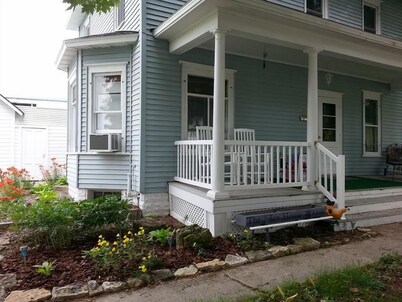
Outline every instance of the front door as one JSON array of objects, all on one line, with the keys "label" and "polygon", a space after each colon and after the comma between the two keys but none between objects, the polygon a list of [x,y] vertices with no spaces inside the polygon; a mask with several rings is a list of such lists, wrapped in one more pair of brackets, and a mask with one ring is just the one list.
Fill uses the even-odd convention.
[{"label": "front door", "polygon": [[42,179],[42,175],[40,167],[41,166],[47,167],[47,149],[48,149],[46,133],[46,129],[42,128],[22,128],[22,168],[25,168],[34,179]]},{"label": "front door", "polygon": [[318,130],[319,142],[321,143],[327,148],[335,154],[339,155],[343,153],[342,136],[342,95],[341,93],[326,91],[319,91],[319,132]]}]

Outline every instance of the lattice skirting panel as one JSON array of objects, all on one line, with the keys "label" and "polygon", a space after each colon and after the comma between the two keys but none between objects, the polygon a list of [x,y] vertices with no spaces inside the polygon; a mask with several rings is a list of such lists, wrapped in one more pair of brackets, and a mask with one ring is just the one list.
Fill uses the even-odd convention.
[{"label": "lattice skirting panel", "polygon": [[205,210],[174,195],[170,195],[170,207],[171,215],[176,218],[180,220],[186,224],[196,224],[202,227],[207,227],[206,222],[206,212]]}]

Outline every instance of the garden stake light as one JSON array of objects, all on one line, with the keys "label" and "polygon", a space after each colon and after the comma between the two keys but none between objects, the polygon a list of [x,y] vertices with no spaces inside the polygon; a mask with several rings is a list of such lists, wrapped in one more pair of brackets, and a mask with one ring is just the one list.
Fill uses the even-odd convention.
[{"label": "garden stake light", "polygon": [[28,255],[28,246],[21,246],[20,249],[21,254],[23,258],[24,264],[25,267],[26,265],[26,258]]}]

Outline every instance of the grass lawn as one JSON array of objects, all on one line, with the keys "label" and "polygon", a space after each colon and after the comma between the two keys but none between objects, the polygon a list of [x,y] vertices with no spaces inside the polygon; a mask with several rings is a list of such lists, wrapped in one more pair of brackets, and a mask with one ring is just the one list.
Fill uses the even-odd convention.
[{"label": "grass lawn", "polygon": [[360,266],[351,266],[338,271],[328,272],[322,273],[316,276],[308,278],[302,282],[297,282],[293,281],[278,286],[270,291],[258,291],[253,295],[241,297],[234,300],[222,298],[214,302],[226,302],[230,301],[243,302],[272,302],[287,301],[297,302],[301,301],[306,302],[380,302],[396,302],[402,301],[402,256],[397,254],[388,254],[381,257],[377,263]]}]

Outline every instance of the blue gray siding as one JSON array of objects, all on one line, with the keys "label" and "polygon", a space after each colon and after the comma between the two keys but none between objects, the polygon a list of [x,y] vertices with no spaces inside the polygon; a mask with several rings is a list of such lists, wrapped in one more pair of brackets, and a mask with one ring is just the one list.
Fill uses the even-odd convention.
[{"label": "blue gray siding", "polygon": [[113,154],[80,154],[78,158],[78,167],[79,171],[78,182],[78,188],[83,189],[105,189],[126,190],[127,186],[127,176],[129,169],[129,155]]},{"label": "blue gray siding", "polygon": [[388,0],[382,2],[381,9],[381,34],[387,37],[402,40],[402,2],[399,0]]},{"label": "blue gray siding", "polygon": [[[167,192],[167,182],[172,180],[176,172],[176,149],[173,142],[180,138],[181,103],[180,68],[178,62],[179,58],[168,53],[168,41],[155,40],[151,32],[142,30],[146,53],[143,68],[145,72],[142,77],[144,89],[142,107],[142,128],[141,153],[142,163],[141,172],[141,193]],[[146,14],[146,29],[153,28],[157,26],[188,1],[184,0],[169,0],[163,1],[151,0],[147,2]]]},{"label": "blue gray siding", "polygon": [[304,4],[305,0],[266,0],[266,1],[284,6],[294,9],[304,11]]},{"label": "blue gray siding", "polygon": [[362,28],[362,4],[361,0],[338,0],[334,1],[328,0],[328,19],[348,26],[360,29]]},{"label": "blue gray siding", "polygon": [[68,154],[67,157],[67,180],[69,185],[73,187],[77,187],[78,183],[77,184],[78,164],[78,154]]}]

